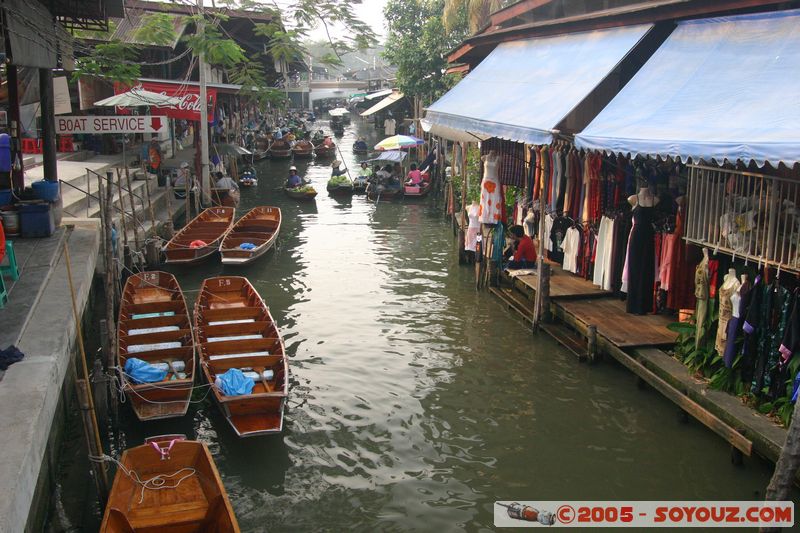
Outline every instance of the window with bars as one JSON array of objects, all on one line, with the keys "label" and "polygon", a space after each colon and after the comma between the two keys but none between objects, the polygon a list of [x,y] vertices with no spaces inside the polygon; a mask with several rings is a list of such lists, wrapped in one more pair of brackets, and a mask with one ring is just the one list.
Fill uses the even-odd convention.
[{"label": "window with bars", "polygon": [[687,224],[684,236],[687,241],[743,258],[791,271],[800,271],[800,181],[791,179],[750,172],[733,170],[697,165],[689,165]]}]

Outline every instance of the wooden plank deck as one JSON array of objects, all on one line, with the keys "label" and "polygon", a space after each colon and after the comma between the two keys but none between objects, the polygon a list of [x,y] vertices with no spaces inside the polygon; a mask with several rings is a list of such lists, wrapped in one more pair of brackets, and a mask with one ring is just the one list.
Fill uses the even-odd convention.
[{"label": "wooden plank deck", "polygon": [[674,318],[661,315],[634,315],[626,312],[625,302],[615,298],[601,298],[588,300],[565,300],[555,303],[580,321],[587,325],[596,325],[598,334],[605,337],[615,345],[621,348],[628,348],[642,346],[669,346],[675,343],[677,334],[665,327],[669,324],[675,322]]},{"label": "wooden plank deck", "polygon": [[[596,286],[591,282],[564,270],[555,263],[549,265],[551,269],[550,286],[550,299],[578,298],[596,298],[610,295],[610,293]],[[538,272],[533,274],[521,275],[513,278],[513,283],[515,287],[532,296],[535,292],[538,282]]]}]

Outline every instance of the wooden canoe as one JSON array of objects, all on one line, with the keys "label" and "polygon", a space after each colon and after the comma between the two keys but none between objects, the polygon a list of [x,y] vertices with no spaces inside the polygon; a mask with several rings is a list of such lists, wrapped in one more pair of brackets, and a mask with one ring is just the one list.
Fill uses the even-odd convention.
[{"label": "wooden canoe", "polygon": [[307,201],[314,200],[318,193],[315,189],[309,190],[298,190],[290,188],[284,188],[285,194],[290,197],[298,200]]},{"label": "wooden canoe", "polygon": [[[253,261],[262,255],[274,245],[279,233],[281,222],[281,210],[276,207],[261,206],[254,208],[237,221],[223,239],[220,245],[221,260],[223,264],[243,265]],[[255,245],[254,249],[246,250],[239,247],[244,243],[251,243]]]},{"label": "wooden canoe", "polygon": [[330,196],[351,196],[354,192],[354,188],[353,184],[349,183],[348,184],[332,185],[329,182],[326,187],[327,191]]},{"label": "wooden canoe", "polygon": [[292,153],[292,149],[288,142],[281,139],[273,142],[268,151],[270,157],[275,159],[286,158],[291,157]]},{"label": "wooden canoe", "polygon": [[295,158],[311,158],[314,153],[314,146],[311,142],[305,141],[298,141],[292,149],[293,154]]},{"label": "wooden canoe", "polygon": [[[213,207],[203,211],[185,226],[164,245],[163,250],[168,264],[192,264],[207,258],[218,250],[220,242],[233,223],[235,209],[231,207]],[[203,241],[205,245],[194,244],[198,247],[192,248],[191,244],[196,241]]]},{"label": "wooden canoe", "polygon": [[[213,393],[223,413],[240,438],[281,432],[283,427],[283,414],[288,391],[288,364],[281,335],[264,301],[245,277],[222,276],[206,279],[203,283],[196,301],[194,315],[195,331],[202,369],[209,383],[214,384],[217,377],[232,368],[250,369],[260,376],[252,392],[247,395],[227,396],[216,386],[212,386]],[[272,371],[272,379],[263,378],[263,371]]]},{"label": "wooden canoe", "polygon": [[[181,435],[168,435],[147,439],[143,445],[125,450],[119,461],[131,475],[127,474],[122,468],[117,470],[100,529],[100,533],[136,533],[143,532],[176,533],[213,531],[219,533],[240,533],[239,527],[227,494],[213,459],[205,443],[187,440]],[[145,488],[134,480],[134,475],[146,483]]]},{"label": "wooden canoe", "polygon": [[401,198],[404,192],[403,188],[397,189],[384,189],[378,192],[371,184],[367,186],[366,193],[369,200],[376,201],[389,201],[393,200],[397,198]]},{"label": "wooden canoe", "polygon": [[432,181],[424,181],[422,186],[418,187],[406,185],[404,187],[404,196],[407,198],[418,198],[425,197],[429,193],[432,188]]},{"label": "wooden canoe", "polygon": [[315,146],[314,151],[317,157],[322,158],[334,157],[336,153],[336,147],[335,143],[328,146],[322,144]]},{"label": "wooden canoe", "polygon": [[175,277],[167,272],[154,271],[135,274],[127,279],[121,298],[117,333],[118,337],[117,366],[123,370],[129,357],[134,357],[152,364],[166,363],[170,366],[165,380],[159,382],[138,384],[123,373],[123,388],[137,417],[142,421],[183,416],[187,411],[191,397],[194,378],[194,339],[184,296]]}]

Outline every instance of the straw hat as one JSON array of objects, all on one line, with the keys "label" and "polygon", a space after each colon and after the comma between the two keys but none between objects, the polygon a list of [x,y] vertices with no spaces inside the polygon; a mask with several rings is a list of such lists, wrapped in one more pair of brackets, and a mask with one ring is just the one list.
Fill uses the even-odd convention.
[{"label": "straw hat", "polygon": [[297,168],[297,167],[293,165],[289,167],[289,170],[295,170],[296,172]]},{"label": "straw hat", "polygon": [[333,167],[337,167],[341,165],[342,164],[341,161],[337,160],[334,160],[331,165]]}]

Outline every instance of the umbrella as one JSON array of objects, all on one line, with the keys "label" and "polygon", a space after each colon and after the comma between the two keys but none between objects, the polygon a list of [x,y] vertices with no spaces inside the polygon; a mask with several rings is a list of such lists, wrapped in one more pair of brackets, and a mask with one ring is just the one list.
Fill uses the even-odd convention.
[{"label": "umbrella", "polygon": [[402,135],[394,135],[383,140],[374,147],[374,149],[379,151],[392,150],[397,150],[405,148],[408,148],[424,144],[423,140],[415,137]]},{"label": "umbrella", "polygon": [[181,103],[181,99],[150,91],[135,88],[126,92],[95,102],[94,106],[109,106],[128,107],[143,106],[166,107],[177,106]]},{"label": "umbrella", "polygon": [[350,113],[350,111],[345,108],[344,108],[338,107],[340,108],[335,108],[329,111],[330,116],[343,116]]}]

